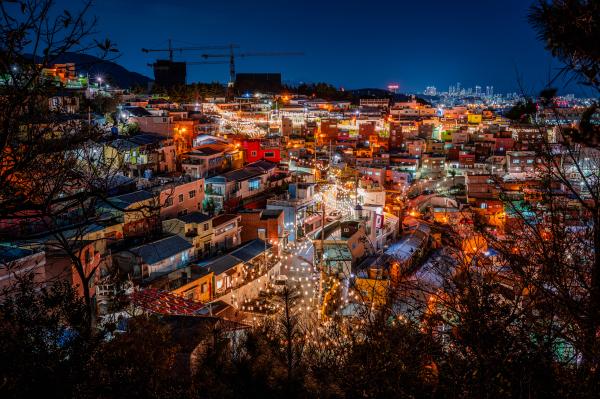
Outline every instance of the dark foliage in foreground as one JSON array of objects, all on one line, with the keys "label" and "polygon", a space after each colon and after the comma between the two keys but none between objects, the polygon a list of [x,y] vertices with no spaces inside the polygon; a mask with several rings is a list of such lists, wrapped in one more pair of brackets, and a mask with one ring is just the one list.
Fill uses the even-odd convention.
[{"label": "dark foliage in foreground", "polygon": [[463,286],[461,293],[454,298],[460,316],[450,334],[439,334],[434,320],[401,321],[385,310],[372,315],[371,319],[349,323],[336,320],[316,335],[316,343],[304,338],[293,342],[291,349],[301,356],[294,357],[290,374],[286,345],[281,342],[286,330],[282,317],[265,326],[233,335],[223,330],[208,330],[196,337],[198,344],[191,361],[191,371],[177,362],[181,349],[173,340],[173,332],[162,319],[137,316],[130,320],[127,332],[109,334],[114,325],[89,331],[84,305],[69,286],[61,285],[38,291],[30,279],[23,279],[11,298],[0,305],[0,395],[4,398],[31,397],[41,394],[45,397],[78,398],[165,398],[169,397],[198,398],[289,397],[365,398],[395,397],[434,398],[510,398],[595,397],[596,387],[574,365],[557,361],[546,344],[531,335],[536,328],[523,322],[522,329],[511,328],[512,314],[508,306],[493,296],[495,285],[480,281]]}]

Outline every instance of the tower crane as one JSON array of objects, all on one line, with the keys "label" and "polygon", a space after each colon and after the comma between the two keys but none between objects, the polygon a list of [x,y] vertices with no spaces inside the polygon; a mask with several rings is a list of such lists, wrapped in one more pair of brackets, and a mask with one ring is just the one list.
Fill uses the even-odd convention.
[{"label": "tower crane", "polygon": [[233,86],[236,77],[235,68],[235,58],[258,57],[285,56],[300,56],[305,54],[301,52],[255,52],[235,53],[233,49],[238,47],[234,45],[228,46],[229,52],[228,54],[209,54],[207,53],[201,54],[201,57],[206,60],[214,58],[228,59],[228,61],[216,62],[211,62],[215,64],[222,63],[222,64],[229,63],[229,72],[230,76],[229,87]]},{"label": "tower crane", "polygon": [[225,45],[209,46],[197,46],[177,47],[173,47],[171,39],[168,39],[168,48],[158,49],[152,49],[142,48],[141,51],[145,53],[158,52],[168,52],[169,56],[169,61],[173,63],[173,56],[174,52],[179,52],[180,54],[186,51],[195,51],[218,50],[231,49],[235,48],[239,48],[239,46],[234,44]]},{"label": "tower crane", "polygon": [[[150,49],[142,47],[141,51],[147,54],[157,52],[168,53],[168,60],[159,60],[148,65],[154,68],[155,81],[159,84],[166,86],[170,86],[180,84],[185,84],[186,70],[187,65],[216,64],[229,64],[229,73],[230,77],[228,85],[230,93],[236,79],[235,64],[235,58],[258,57],[287,56],[298,56],[304,54],[301,52],[251,52],[237,53],[233,50],[240,47],[236,44],[204,46],[173,47],[171,39],[169,39],[167,48]],[[185,62],[174,62],[174,52],[182,53],[187,51],[205,51],[199,56],[205,61]],[[216,50],[229,50],[225,53],[208,53]]]},{"label": "tower crane", "polygon": [[232,44],[221,46],[199,46],[173,47],[171,39],[169,39],[167,48],[153,48],[155,49],[142,48],[141,51],[147,54],[157,52],[168,53],[168,60],[158,59],[148,66],[153,67],[155,80],[156,83],[164,87],[169,87],[177,85],[182,85],[186,83],[187,67],[187,63],[180,61],[178,62],[174,61],[174,52],[182,53],[188,51],[201,51],[222,50],[236,48],[239,46]]}]

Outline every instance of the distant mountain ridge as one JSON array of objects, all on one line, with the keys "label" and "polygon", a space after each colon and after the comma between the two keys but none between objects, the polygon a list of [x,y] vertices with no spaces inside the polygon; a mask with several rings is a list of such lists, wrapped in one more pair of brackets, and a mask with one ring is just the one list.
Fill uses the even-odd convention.
[{"label": "distant mountain ridge", "polygon": [[120,88],[127,89],[136,86],[147,87],[149,82],[152,82],[152,79],[137,72],[130,71],[113,61],[109,61],[101,59],[92,55],[80,53],[65,53],[54,60],[55,63],[75,63],[77,73],[84,74],[89,74],[90,80],[98,76],[102,77],[103,81]]}]

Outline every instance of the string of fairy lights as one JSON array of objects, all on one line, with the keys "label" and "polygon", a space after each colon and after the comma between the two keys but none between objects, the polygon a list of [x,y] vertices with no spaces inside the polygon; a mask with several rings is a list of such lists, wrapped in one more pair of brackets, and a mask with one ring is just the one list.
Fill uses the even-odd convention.
[{"label": "string of fairy lights", "polygon": [[[285,251],[273,251],[264,257],[260,255],[252,261],[243,265],[240,272],[232,278],[230,289],[230,302],[234,308],[251,316],[251,322],[257,327],[265,326],[268,319],[284,310],[283,304],[275,299],[279,289],[275,282],[281,275],[289,276],[287,281],[296,286],[300,294],[293,309],[303,314],[303,319],[311,325],[299,339],[303,339],[305,344],[315,345],[323,350],[329,347],[343,347],[348,336],[343,333],[334,339],[329,339],[328,330],[346,327],[346,321],[334,320],[342,315],[344,308],[354,301],[360,302],[361,294],[349,285],[349,278],[340,279],[338,275],[327,273],[317,264],[315,250],[310,239],[299,239],[306,234],[305,221],[312,214],[304,212],[295,216],[294,220],[283,224],[286,231],[294,231],[295,241],[283,244]],[[335,213],[335,220],[349,220],[354,215],[357,201],[354,178],[344,176],[327,161],[316,157],[317,148],[312,148],[314,156],[302,157],[290,154],[287,158],[291,171],[293,167],[311,169],[316,176],[327,182],[319,185],[320,191],[314,195],[314,207],[323,210],[320,204],[324,206],[327,217]],[[219,134],[241,134],[251,138],[264,138],[268,132],[268,127],[259,126],[258,120],[244,117],[241,112],[233,112],[229,110],[217,110],[221,117],[219,128]],[[250,281],[254,281],[259,295],[251,295],[242,288]],[[313,257],[311,262],[300,260],[302,253],[310,253],[312,249]],[[276,241],[269,241],[273,245],[282,245]],[[330,148],[329,159],[333,155]]]}]

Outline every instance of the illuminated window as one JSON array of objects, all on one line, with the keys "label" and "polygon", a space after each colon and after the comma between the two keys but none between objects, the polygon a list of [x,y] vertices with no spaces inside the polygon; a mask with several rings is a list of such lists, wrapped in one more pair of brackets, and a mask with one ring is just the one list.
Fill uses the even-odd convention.
[{"label": "illuminated window", "polygon": [[253,179],[248,182],[249,191],[256,191],[260,189],[260,179]]}]

